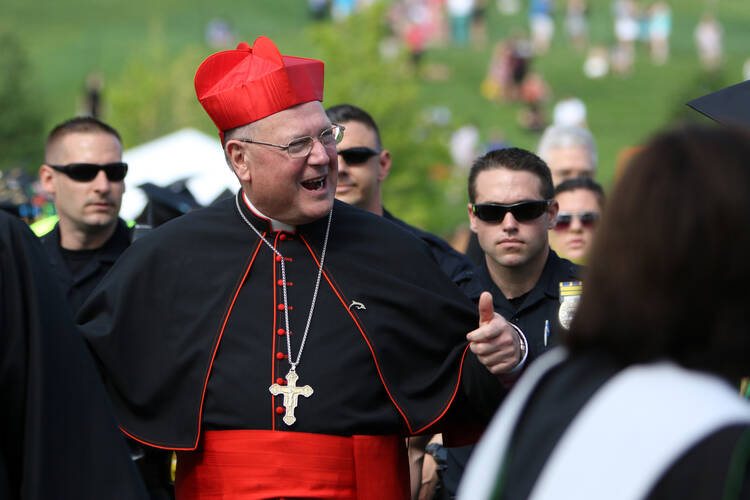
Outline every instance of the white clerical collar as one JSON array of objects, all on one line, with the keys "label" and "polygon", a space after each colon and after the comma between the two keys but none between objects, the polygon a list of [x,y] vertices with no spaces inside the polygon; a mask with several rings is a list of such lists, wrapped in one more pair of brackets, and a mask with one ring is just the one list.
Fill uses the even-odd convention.
[{"label": "white clerical collar", "polygon": [[294,225],[290,225],[274,219],[269,217],[265,215],[253,205],[246,195],[243,190],[243,196],[244,200],[250,209],[257,215],[270,221],[272,230],[275,231],[295,232],[296,228]]}]

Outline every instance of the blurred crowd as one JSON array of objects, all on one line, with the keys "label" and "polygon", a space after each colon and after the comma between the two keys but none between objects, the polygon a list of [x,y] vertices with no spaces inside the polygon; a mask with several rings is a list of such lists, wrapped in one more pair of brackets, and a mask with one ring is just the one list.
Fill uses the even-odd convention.
[{"label": "blurred crowd", "polygon": [[[10,422],[0,432],[0,497],[5,498],[109,498],[167,500],[234,498],[554,499],[750,498],[750,346],[748,301],[750,188],[750,80],[687,103],[718,123],[667,128],[621,153],[614,183],[607,191],[597,180],[601,164],[595,131],[589,129],[585,96],[559,96],[532,63],[554,50],[555,25],[562,21],[571,50],[587,54],[584,73],[591,78],[634,72],[637,43],[647,44],[653,65],[667,65],[673,12],[668,1],[613,0],[611,9],[614,46],[603,48],[589,43],[590,0],[396,0],[386,14],[392,34],[404,43],[416,67],[432,45],[487,46],[489,8],[511,17],[526,9],[528,28],[491,43],[491,58],[479,92],[491,102],[519,104],[518,123],[539,138],[532,149],[516,148],[497,125],[484,141],[476,124],[464,123],[449,136],[450,160],[464,176],[466,234],[449,242],[405,222],[385,206],[383,191],[391,171],[404,165],[383,138],[376,117],[352,102],[323,107],[323,61],[285,55],[266,36],[238,46],[232,24],[218,17],[206,24],[206,40],[215,51],[196,70],[196,97],[222,138],[215,144],[241,187],[201,206],[183,179],[166,185],[140,184],[149,201],[135,220],[124,220],[120,210],[129,169],[118,129],[96,117],[100,95],[87,100],[90,113],[59,123],[48,133],[37,177],[18,170],[0,172],[0,210],[0,220],[2,316],[8,320],[0,355],[0,394]],[[721,26],[707,13],[694,30],[701,66],[713,72],[721,65]],[[308,0],[311,17],[340,21],[373,4],[362,0]],[[450,111],[439,106],[431,119],[450,122]]]}]

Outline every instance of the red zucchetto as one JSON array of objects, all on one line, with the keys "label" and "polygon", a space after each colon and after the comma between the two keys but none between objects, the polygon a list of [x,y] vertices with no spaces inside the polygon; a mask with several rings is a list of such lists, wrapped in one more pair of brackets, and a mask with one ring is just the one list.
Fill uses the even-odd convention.
[{"label": "red zucchetto", "polygon": [[195,88],[198,99],[218,129],[223,143],[223,132],[255,121],[298,104],[323,99],[324,64],[317,60],[281,55],[274,43],[266,37],[260,36],[255,40],[253,48],[244,42],[239,44],[236,50],[229,50],[216,53],[205,59],[195,74]]}]

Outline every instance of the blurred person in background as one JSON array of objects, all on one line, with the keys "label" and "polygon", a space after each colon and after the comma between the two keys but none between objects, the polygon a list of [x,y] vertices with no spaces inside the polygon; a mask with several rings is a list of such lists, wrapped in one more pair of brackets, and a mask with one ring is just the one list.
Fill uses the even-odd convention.
[{"label": "blurred person in background", "polygon": [[668,61],[670,48],[669,41],[672,24],[672,12],[669,4],[663,1],[656,1],[650,8],[648,14],[648,34],[652,60],[657,65],[663,65]]},{"label": "blurred person in background", "polygon": [[594,178],[597,168],[597,148],[593,137],[590,131],[584,127],[574,126],[550,125],[542,134],[536,153],[545,161],[551,172],[554,186],[567,179],[578,177]]},{"label": "blurred person in background", "polygon": [[588,7],[585,0],[567,0],[565,18],[565,26],[567,34],[571,43],[576,50],[580,52],[586,47],[588,36]]},{"label": "blurred person in background", "polygon": [[[464,478],[458,498],[477,500],[492,498],[658,499],[750,498],[750,404],[737,394],[737,384],[750,365],[749,307],[750,237],[746,229],[750,220],[749,174],[750,136],[746,130],[692,127],[659,134],[632,159],[610,198],[586,273],[586,289],[569,333],[564,339],[565,347],[546,354],[529,368],[506,400],[481,441]],[[648,214],[648,223],[633,215]]]},{"label": "blurred person in background", "polygon": [[552,16],[553,4],[553,0],[530,0],[529,5],[529,23],[533,52],[536,55],[543,55],[549,50],[550,44],[555,32],[555,27],[554,20]]},{"label": "blurred person in background", "polygon": [[471,33],[471,26],[472,16],[475,5],[475,0],[446,0],[445,6],[447,11],[451,27],[451,41],[454,46],[465,46],[469,41]]},{"label": "blurred person in background", "polygon": [[590,178],[580,177],[564,181],[555,188],[555,197],[560,207],[553,227],[549,233],[550,247],[561,256],[579,264],[585,264],[602,211],[604,204],[604,192],[601,186]]},{"label": "blurred person in background", "polygon": [[715,72],[720,68],[723,55],[723,30],[721,24],[713,14],[706,12],[702,16],[694,31],[694,40],[701,65],[706,72]]}]

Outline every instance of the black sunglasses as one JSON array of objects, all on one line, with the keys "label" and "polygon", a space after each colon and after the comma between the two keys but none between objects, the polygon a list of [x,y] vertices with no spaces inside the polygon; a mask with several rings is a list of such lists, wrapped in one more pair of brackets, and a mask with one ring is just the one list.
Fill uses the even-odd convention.
[{"label": "black sunglasses", "polygon": [[380,152],[367,147],[353,147],[337,151],[338,155],[342,156],[345,162],[349,165],[357,165],[365,162],[373,156],[380,154]]},{"label": "black sunglasses", "polygon": [[577,213],[569,212],[561,212],[558,213],[554,229],[558,231],[563,231],[569,229],[572,223],[573,218],[576,217],[580,222],[582,227],[588,229],[592,229],[596,224],[599,218],[599,212],[587,211]]},{"label": "black sunglasses", "polygon": [[128,167],[127,163],[121,162],[114,162],[105,164],[81,163],[71,163],[63,166],[47,165],[53,169],[62,172],[75,181],[82,182],[89,182],[96,178],[100,170],[104,170],[108,180],[112,182],[118,182],[123,180],[127,173]]},{"label": "black sunglasses", "polygon": [[532,200],[530,201],[522,201],[517,203],[509,204],[484,203],[472,205],[472,212],[481,220],[487,222],[501,222],[504,218],[509,211],[517,222],[529,222],[541,216],[547,209],[550,201],[544,200]]}]

